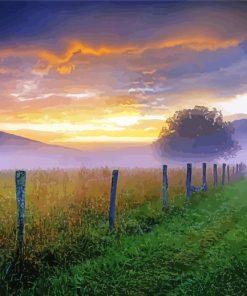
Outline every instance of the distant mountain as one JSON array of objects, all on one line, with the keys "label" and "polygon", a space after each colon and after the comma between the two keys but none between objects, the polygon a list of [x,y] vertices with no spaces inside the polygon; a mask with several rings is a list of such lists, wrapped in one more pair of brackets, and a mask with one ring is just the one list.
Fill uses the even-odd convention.
[{"label": "distant mountain", "polygon": [[232,122],[235,130],[234,134],[234,138],[240,142],[240,144],[247,143],[247,119],[239,119],[241,120],[236,120]]},{"label": "distant mountain", "polygon": [[91,168],[108,166],[117,168],[124,167],[156,167],[160,165],[160,160],[156,159],[153,153],[151,145],[147,144],[138,144],[132,145],[127,143],[114,145],[96,144],[81,150],[73,148],[69,148],[56,145],[51,145],[29,139],[0,131],[0,169],[35,169],[39,168],[43,169],[59,167],[60,168],[73,168],[86,167]]},{"label": "distant mountain", "polygon": [[243,113],[237,113],[239,114],[235,114],[228,116],[224,116],[224,119],[227,121],[231,121],[231,122],[243,119],[247,119],[247,114]]},{"label": "distant mountain", "polygon": [[80,150],[65,147],[56,145],[52,145],[48,144],[38,141],[23,137],[8,133],[0,131],[0,148],[4,148],[12,149],[10,148],[16,149],[16,147],[20,148],[31,149],[35,148],[39,149],[48,148],[52,149],[53,148],[57,148],[68,151],[80,152]]},{"label": "distant mountain", "polygon": [[247,163],[247,119],[239,119],[241,120],[236,120],[232,122],[235,130],[234,135],[234,139],[238,141],[241,147],[241,149],[237,154],[236,158],[234,160],[235,162],[239,162],[242,161],[246,163]]},{"label": "distant mountain", "polygon": [[0,169],[10,169],[23,168],[27,169],[36,168],[53,168],[55,167],[70,168],[88,165],[89,159],[79,150],[70,148],[66,148],[61,146],[51,145],[36,141],[26,138],[3,132],[0,132]]}]

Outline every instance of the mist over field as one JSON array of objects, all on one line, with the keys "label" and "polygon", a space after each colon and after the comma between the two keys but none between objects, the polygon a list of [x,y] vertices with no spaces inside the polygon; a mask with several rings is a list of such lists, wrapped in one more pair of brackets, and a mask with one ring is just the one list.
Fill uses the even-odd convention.
[{"label": "mist over field", "polygon": [[107,166],[112,167],[155,167],[159,165],[159,161],[155,159],[151,145],[122,145],[117,145],[110,148],[100,148],[100,143],[98,148],[82,148],[81,150],[72,148],[67,148],[60,146],[55,146],[4,133],[0,133],[0,169],[15,169],[19,168],[28,169],[68,168],[75,168],[84,167],[91,168]]},{"label": "mist over field", "polygon": [[[173,166],[180,166],[185,163],[191,161],[189,157],[176,161],[168,159],[163,160],[157,156],[154,149],[151,144],[117,144],[105,145],[100,143],[91,147],[81,145],[79,149],[64,147],[56,145],[50,145],[5,133],[0,133],[0,169],[36,169],[65,168],[67,169],[84,167],[88,168],[105,167],[122,167],[133,168],[137,167],[144,168],[158,168],[163,162]],[[242,162],[247,156],[246,150],[247,146],[247,119],[240,119],[233,122],[235,130],[233,138],[239,142],[241,149],[234,158],[230,158],[226,161],[230,163]],[[197,162],[202,163],[201,160]]]}]

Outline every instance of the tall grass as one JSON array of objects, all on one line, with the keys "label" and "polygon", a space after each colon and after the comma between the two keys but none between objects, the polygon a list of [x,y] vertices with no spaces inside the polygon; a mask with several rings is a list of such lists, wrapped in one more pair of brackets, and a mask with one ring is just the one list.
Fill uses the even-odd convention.
[{"label": "tall grass", "polygon": [[[25,240],[26,244],[25,253],[28,277],[27,281],[31,280],[32,276],[37,276],[46,265],[53,266],[59,265],[64,266],[80,260],[94,257],[102,253],[105,245],[109,243],[105,234],[107,230],[107,221],[111,180],[111,172],[109,168],[89,169],[83,169],[77,170],[59,170],[61,169],[31,171],[27,171],[26,210],[26,229]],[[126,213],[139,208],[150,202],[157,202],[160,210],[162,206],[162,170],[156,169],[120,169],[117,196],[117,214],[116,226],[119,233],[123,229],[131,229],[131,225],[125,222]],[[9,273],[10,263],[14,257],[15,245],[16,217],[16,205],[14,175],[13,171],[0,172],[0,248],[2,253],[0,257],[0,268],[5,271],[0,276],[4,277]],[[185,183],[186,173],[185,169],[170,169],[168,173],[169,183],[169,207],[181,205],[185,202]],[[201,185],[201,169],[193,169],[193,185]],[[208,173],[209,188],[212,186],[212,172],[209,168]],[[157,213],[148,223],[156,223],[155,219],[160,219]]]}]

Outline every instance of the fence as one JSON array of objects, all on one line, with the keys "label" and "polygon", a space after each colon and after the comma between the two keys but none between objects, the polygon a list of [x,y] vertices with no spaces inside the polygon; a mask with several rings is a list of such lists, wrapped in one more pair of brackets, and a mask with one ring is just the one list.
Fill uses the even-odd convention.
[{"label": "fence", "polygon": [[[18,211],[17,220],[17,232],[16,255],[20,263],[23,261],[24,253],[24,245],[25,223],[25,200],[26,178],[26,171],[16,171],[15,175],[17,207]],[[193,192],[198,192],[202,191],[204,192],[208,190],[207,177],[207,164],[205,163],[202,164],[202,186],[192,186],[192,164],[188,162],[187,166],[186,177],[186,200],[190,201]],[[116,207],[117,187],[119,172],[118,170],[112,170],[112,177],[110,197],[109,216],[109,228],[110,232],[114,230],[115,213]],[[222,164],[221,185],[223,186],[238,177],[243,175],[246,167],[243,163],[238,164],[232,168],[232,174],[230,174],[230,166],[224,163]],[[166,209],[168,206],[168,166],[163,164],[163,176],[162,180],[163,198],[163,207]],[[219,183],[218,167],[217,164],[213,164],[213,185],[216,189]]]}]

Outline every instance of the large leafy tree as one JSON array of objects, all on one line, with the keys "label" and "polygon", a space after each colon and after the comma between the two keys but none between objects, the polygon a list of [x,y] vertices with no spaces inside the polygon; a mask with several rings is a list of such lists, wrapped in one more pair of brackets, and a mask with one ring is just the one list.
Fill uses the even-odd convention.
[{"label": "large leafy tree", "polygon": [[234,128],[230,122],[224,122],[222,113],[216,109],[209,110],[207,107],[201,106],[196,106],[192,109],[186,109],[178,111],[171,117],[167,119],[165,125],[161,131],[158,139],[154,144],[158,152],[161,157],[169,157],[175,159],[184,158],[187,156],[194,159],[198,158],[211,160],[222,157],[224,158],[228,158],[235,155],[240,148],[237,142],[233,140]]}]

